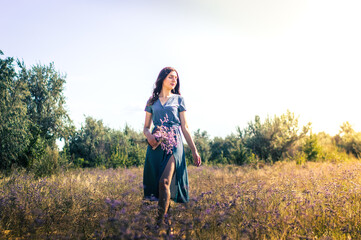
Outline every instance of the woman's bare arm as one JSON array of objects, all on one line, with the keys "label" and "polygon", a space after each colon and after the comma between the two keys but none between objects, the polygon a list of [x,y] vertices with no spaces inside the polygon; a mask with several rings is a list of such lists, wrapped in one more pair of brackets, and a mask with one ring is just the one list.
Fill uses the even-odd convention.
[{"label": "woman's bare arm", "polygon": [[143,133],[147,139],[149,143],[152,147],[154,147],[158,145],[158,143],[153,135],[152,135],[150,130],[152,122],[152,114],[148,112],[146,112],[145,122],[144,126]]},{"label": "woman's bare arm", "polygon": [[201,159],[199,155],[196,147],[190,133],[187,121],[186,120],[185,111],[181,112],[180,113],[181,129],[186,141],[192,152],[193,157],[195,166],[199,166],[201,163]]}]

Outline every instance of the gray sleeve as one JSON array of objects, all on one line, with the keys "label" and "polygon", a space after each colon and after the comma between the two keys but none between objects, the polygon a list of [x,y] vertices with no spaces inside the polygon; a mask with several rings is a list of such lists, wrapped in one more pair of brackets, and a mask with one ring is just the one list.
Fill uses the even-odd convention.
[{"label": "gray sleeve", "polygon": [[148,111],[146,112],[152,113],[153,111],[152,110],[152,106],[147,106],[145,107],[145,111]]},{"label": "gray sleeve", "polygon": [[179,98],[179,102],[178,111],[181,112],[186,111],[186,107],[185,104],[184,99],[181,95]]}]

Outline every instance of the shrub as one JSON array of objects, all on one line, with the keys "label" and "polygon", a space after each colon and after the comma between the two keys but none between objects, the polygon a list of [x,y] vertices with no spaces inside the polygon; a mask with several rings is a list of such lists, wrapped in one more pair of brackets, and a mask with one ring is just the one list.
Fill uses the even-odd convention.
[{"label": "shrub", "polygon": [[319,145],[317,135],[311,133],[305,140],[305,142],[302,148],[302,150],[305,154],[305,158],[309,161],[315,161],[319,159],[321,157],[322,153],[322,147]]},{"label": "shrub", "polygon": [[289,151],[294,147],[296,143],[306,135],[310,128],[310,123],[302,128],[301,131],[298,125],[298,118],[295,118],[294,114],[287,110],[287,113],[282,115],[279,117],[275,116],[274,119],[268,118],[263,122],[261,122],[260,117],[256,116],[254,122],[250,122],[247,128],[243,130],[238,129],[238,132],[244,146],[252,152],[259,158],[267,162],[273,162],[278,161]]},{"label": "shrub", "polygon": [[345,150],[348,154],[353,154],[356,158],[360,158],[361,156],[361,132],[355,132],[350,123],[346,122],[341,126],[341,129],[339,133],[339,134],[335,136],[336,145],[341,148]]},{"label": "shrub", "polygon": [[59,154],[58,149],[47,146],[45,150],[44,154],[42,154],[40,158],[34,160],[33,163],[31,170],[33,171],[36,177],[40,177],[52,175],[53,174],[59,170],[59,162],[58,164],[59,158]]}]

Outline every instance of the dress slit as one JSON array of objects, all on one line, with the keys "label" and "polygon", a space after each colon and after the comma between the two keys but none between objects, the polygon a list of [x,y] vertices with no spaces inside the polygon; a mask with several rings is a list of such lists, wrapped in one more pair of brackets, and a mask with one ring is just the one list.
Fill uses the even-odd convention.
[{"label": "dress slit", "polygon": [[161,172],[159,181],[161,181],[165,170],[171,159],[173,156],[174,162],[174,169],[173,174],[171,180],[170,186],[171,198],[174,199],[176,198],[177,192],[176,186],[177,186],[176,182],[177,176],[176,172],[178,168],[177,167],[177,163],[176,158],[174,154],[173,154],[168,158],[167,156],[167,163],[165,163],[164,167]]}]

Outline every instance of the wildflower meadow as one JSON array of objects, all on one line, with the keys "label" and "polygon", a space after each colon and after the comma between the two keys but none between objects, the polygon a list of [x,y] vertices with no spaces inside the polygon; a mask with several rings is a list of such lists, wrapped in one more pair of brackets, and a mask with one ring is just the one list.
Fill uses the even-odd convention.
[{"label": "wildflower meadow", "polygon": [[[39,64],[28,67],[23,61],[5,55],[0,49],[0,239],[316,239],[361,239],[361,212],[360,208],[361,178],[361,132],[355,131],[349,122],[344,122],[336,135],[332,136],[324,132],[313,133],[311,122],[301,127],[298,122],[299,117],[289,110],[280,116],[272,116],[262,119],[257,115],[245,126],[236,126],[236,131],[225,137],[210,137],[207,131],[198,129],[193,134],[194,142],[202,159],[203,165],[198,168],[192,165],[193,156],[189,146],[185,143],[185,158],[188,164],[190,191],[190,201],[185,204],[172,203],[166,219],[167,225],[156,226],[157,202],[143,200],[143,167],[148,144],[143,132],[132,129],[128,124],[122,129],[113,129],[104,125],[102,121],[87,115],[80,129],[76,128],[67,110],[64,91],[67,75],[57,71],[54,64],[44,65]],[[180,139],[175,137],[174,130],[166,124],[166,117],[155,134],[163,150],[170,153]],[[60,139],[64,142],[60,150],[57,144]]]},{"label": "wildflower meadow", "polygon": [[310,162],[299,164],[292,162],[278,162],[273,165],[265,165],[258,168],[247,166],[213,166],[189,167],[190,194],[191,200],[186,204],[177,204],[172,202],[168,217],[170,224],[157,228],[156,223],[157,203],[143,200],[142,168],[118,169],[78,169],[66,171],[47,177],[37,178],[31,173],[14,171],[10,176],[1,176],[0,185],[0,239],[7,239],[358,239],[361,235],[360,223],[361,219],[360,197],[361,189],[361,163],[357,161],[348,161],[340,163],[324,162]]}]

